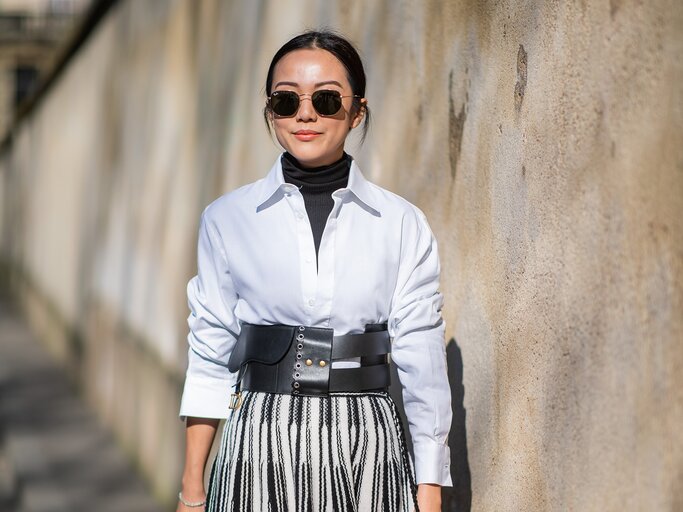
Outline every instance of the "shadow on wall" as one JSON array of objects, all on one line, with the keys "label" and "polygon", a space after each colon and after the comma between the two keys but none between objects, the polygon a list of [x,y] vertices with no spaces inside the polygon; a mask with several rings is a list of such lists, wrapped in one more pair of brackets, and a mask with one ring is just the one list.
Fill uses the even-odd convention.
[{"label": "shadow on wall", "polygon": [[[453,418],[449,438],[449,443],[451,454],[451,470],[453,482],[453,487],[444,487],[442,497],[442,511],[447,512],[469,512],[471,508],[472,495],[471,486],[471,478],[468,458],[466,428],[466,412],[464,406],[463,364],[461,351],[455,339],[451,337],[446,346],[449,381],[451,394]],[[406,418],[404,413],[401,389],[396,368],[392,363],[391,368],[392,374],[390,392],[399,409],[403,423],[409,449],[412,451],[412,444]]]}]

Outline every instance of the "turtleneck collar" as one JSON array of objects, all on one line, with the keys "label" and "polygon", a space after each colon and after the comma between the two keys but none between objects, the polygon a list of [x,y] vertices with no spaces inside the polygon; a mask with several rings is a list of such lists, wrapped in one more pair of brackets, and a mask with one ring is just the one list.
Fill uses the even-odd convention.
[{"label": "turtleneck collar", "polygon": [[298,186],[302,191],[317,192],[331,192],[347,186],[352,157],[345,152],[339,160],[327,165],[311,168],[303,168],[296,158],[288,152],[283,152],[281,161],[284,181]]}]

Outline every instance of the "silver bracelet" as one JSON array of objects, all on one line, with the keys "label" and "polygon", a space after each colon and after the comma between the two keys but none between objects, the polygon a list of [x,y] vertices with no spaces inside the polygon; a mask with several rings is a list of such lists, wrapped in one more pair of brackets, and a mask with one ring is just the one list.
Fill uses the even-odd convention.
[{"label": "silver bracelet", "polygon": [[178,495],[179,500],[184,506],[194,508],[203,506],[206,504],[206,500],[199,502],[189,502],[184,499],[182,495],[182,491],[180,491]]}]

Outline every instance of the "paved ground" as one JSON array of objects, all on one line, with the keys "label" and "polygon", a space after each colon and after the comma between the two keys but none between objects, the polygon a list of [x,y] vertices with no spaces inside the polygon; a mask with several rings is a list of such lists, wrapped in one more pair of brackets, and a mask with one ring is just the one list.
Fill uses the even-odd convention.
[{"label": "paved ground", "polygon": [[157,505],[125,457],[117,447],[111,435],[99,424],[94,416],[75,396],[64,375],[31,335],[16,313],[7,302],[0,299],[0,512],[161,512],[162,508]]}]

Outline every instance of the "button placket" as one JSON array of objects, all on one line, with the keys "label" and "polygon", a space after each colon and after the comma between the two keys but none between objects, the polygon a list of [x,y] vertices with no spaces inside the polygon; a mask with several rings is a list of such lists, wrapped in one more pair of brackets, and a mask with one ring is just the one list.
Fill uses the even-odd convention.
[{"label": "button placket", "polygon": [[315,299],[309,298],[308,309],[316,320],[329,319],[331,313],[331,309],[333,301],[335,280],[335,246],[337,237],[338,223],[342,208],[343,196],[339,195],[337,196],[333,195],[334,205],[330,213],[323,231],[320,244],[318,258],[317,286]]},{"label": "button placket", "polygon": [[300,192],[295,189],[288,198],[288,202],[295,220],[295,226],[299,249],[300,258],[299,258],[301,282],[301,288],[303,303],[307,316],[306,320],[311,322],[311,310],[315,303],[314,298],[316,295],[318,276],[317,266],[315,260],[315,248],[312,233],[312,229],[306,213],[304,200]]}]

